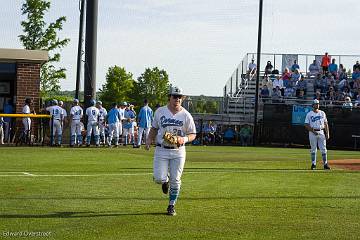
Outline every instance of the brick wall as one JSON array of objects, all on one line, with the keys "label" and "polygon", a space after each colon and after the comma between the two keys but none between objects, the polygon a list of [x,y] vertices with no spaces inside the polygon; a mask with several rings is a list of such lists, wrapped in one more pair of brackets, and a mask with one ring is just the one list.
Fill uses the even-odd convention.
[{"label": "brick wall", "polygon": [[32,98],[33,103],[30,110],[35,110],[36,113],[39,113],[40,107],[40,69],[41,65],[38,63],[29,63],[23,62],[25,63],[17,63],[17,67],[16,98],[16,113],[22,113],[22,109],[24,105],[26,97]]}]

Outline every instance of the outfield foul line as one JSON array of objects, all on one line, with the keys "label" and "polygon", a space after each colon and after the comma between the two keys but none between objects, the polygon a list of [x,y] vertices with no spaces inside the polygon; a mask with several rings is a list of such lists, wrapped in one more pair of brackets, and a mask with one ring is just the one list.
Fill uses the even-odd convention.
[{"label": "outfield foul line", "polygon": [[[1,177],[95,177],[118,176],[133,176],[150,175],[154,174],[152,172],[144,173],[117,173],[91,174],[35,174],[27,172],[0,172],[0,178]],[[315,173],[314,171],[298,169],[284,170],[257,170],[253,169],[255,170],[251,170],[229,171],[185,171],[184,174],[214,174],[218,173],[222,174],[227,173],[242,173],[263,172],[288,172],[307,173],[311,172]],[[323,171],[317,171],[315,172],[320,173],[325,172]],[[6,174],[8,173],[15,173],[13,174]],[[1,174],[2,173],[7,173],[5,174]]]}]

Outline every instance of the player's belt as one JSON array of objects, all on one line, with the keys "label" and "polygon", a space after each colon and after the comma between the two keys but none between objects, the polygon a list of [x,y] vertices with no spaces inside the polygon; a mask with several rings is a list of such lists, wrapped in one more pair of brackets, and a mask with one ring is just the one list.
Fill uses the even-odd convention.
[{"label": "player's belt", "polygon": [[178,149],[179,147],[184,146],[183,144],[178,147],[173,146],[175,147],[160,145],[162,144],[156,144],[157,147],[161,147],[167,149]]},{"label": "player's belt", "polygon": [[315,131],[321,131],[325,129],[323,129],[312,129]]}]

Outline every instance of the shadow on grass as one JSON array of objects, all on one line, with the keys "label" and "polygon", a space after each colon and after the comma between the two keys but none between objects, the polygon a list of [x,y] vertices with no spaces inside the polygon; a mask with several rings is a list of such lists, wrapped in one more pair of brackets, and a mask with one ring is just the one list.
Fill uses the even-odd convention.
[{"label": "shadow on grass", "polygon": [[0,216],[0,220],[1,218],[8,219],[37,218],[84,218],[105,217],[109,217],[128,216],[143,216],[147,215],[151,216],[162,215],[166,215],[166,213],[153,212],[145,213],[106,213],[86,212],[53,212],[55,213],[43,214],[1,214]]}]

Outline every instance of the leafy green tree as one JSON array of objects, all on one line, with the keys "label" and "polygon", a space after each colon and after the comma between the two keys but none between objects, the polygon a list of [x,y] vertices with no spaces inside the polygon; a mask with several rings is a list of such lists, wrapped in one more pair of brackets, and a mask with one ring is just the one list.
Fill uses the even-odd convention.
[{"label": "leafy green tree", "polygon": [[163,105],[167,103],[167,98],[169,87],[169,78],[167,72],[156,67],[151,69],[146,67],[144,74],[143,72],[139,78],[138,76],[137,83],[136,81],[133,95],[134,95],[138,104],[142,104],[142,103],[145,98],[148,99],[150,106],[153,107],[157,104]]},{"label": "leafy green tree", "polygon": [[22,11],[22,15],[26,15],[27,19],[21,22],[24,34],[19,36],[21,42],[26,49],[31,50],[44,50],[49,51],[49,61],[42,65],[40,75],[40,88],[42,96],[46,96],[50,93],[58,92],[60,89],[60,79],[66,79],[66,68],[56,68],[53,64],[60,61],[60,55],[59,51],[69,43],[70,39],[68,38],[60,39],[57,33],[63,29],[63,23],[67,21],[65,16],[60,17],[54,22],[47,24],[44,20],[44,14],[50,10],[50,1],[46,0],[26,0],[21,9]]},{"label": "leafy green tree", "polygon": [[106,75],[106,82],[100,90],[100,99],[107,108],[114,102],[118,103],[124,101],[134,101],[132,94],[134,90],[134,85],[135,81],[133,79],[133,74],[129,72],[126,72],[125,68],[114,65],[113,67],[109,67],[108,71]]}]

